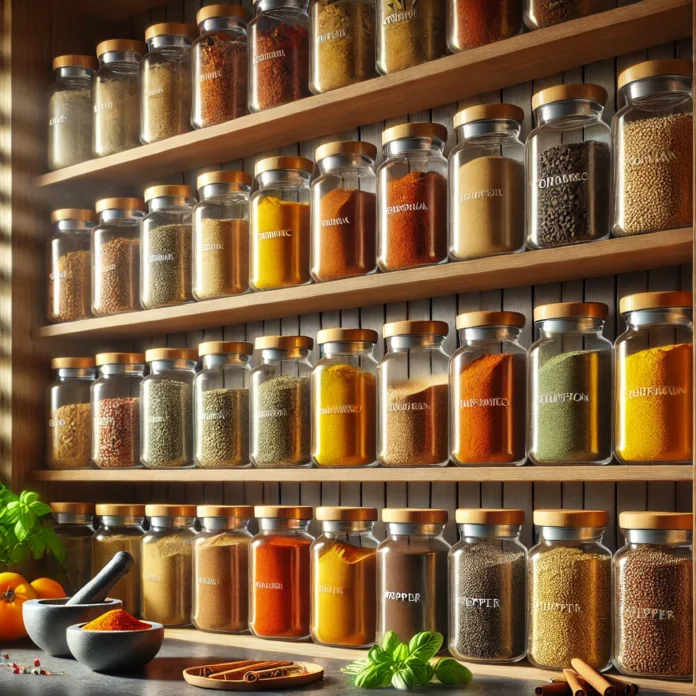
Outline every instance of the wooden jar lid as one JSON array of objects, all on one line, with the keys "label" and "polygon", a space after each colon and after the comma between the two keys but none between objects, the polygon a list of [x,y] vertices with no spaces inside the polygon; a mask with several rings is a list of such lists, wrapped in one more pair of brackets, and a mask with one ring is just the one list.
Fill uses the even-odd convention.
[{"label": "wooden jar lid", "polygon": [[479,311],[460,314],[456,317],[456,328],[459,330],[478,327],[489,326],[508,326],[522,328],[525,326],[526,320],[525,316],[521,313],[506,311]]},{"label": "wooden jar lid", "polygon": [[660,59],[641,62],[622,71],[618,76],[617,85],[620,89],[631,83],[645,78],[667,76],[692,77],[693,73],[693,68],[691,60],[685,59]]},{"label": "wooden jar lid", "polygon": [[545,105],[562,101],[579,99],[584,100],[593,100],[604,106],[606,103],[608,96],[606,89],[599,85],[587,83],[580,84],[567,84],[555,86],[543,89],[533,95],[532,100],[532,109],[535,110]]},{"label": "wooden jar lid", "polygon": [[315,519],[322,521],[376,521],[378,517],[377,509],[369,507],[324,506],[316,508]]},{"label": "wooden jar lid", "polygon": [[149,504],[145,506],[146,517],[196,517],[196,505],[158,504]]},{"label": "wooden jar lid", "polygon": [[206,355],[218,355],[241,354],[251,356],[253,353],[253,344],[249,342],[235,341],[209,341],[199,345],[198,352],[198,356],[202,357]]},{"label": "wooden jar lid", "polygon": [[518,509],[464,508],[466,509],[456,509],[456,523],[461,524],[494,525],[523,525],[525,518],[524,510]]},{"label": "wooden jar lid", "polygon": [[639,293],[623,297],[620,301],[619,308],[621,314],[638,310],[678,307],[692,308],[693,304],[693,296],[691,292],[685,291],[664,291],[660,292],[651,292]]},{"label": "wooden jar lid", "polygon": [[393,141],[403,139],[423,137],[439,139],[444,144],[447,140],[447,129],[444,125],[436,123],[421,122],[401,124],[387,129],[382,133],[382,142],[383,146]]},{"label": "wooden jar lid", "polygon": [[93,503],[83,502],[53,502],[49,504],[53,513],[60,514],[68,514],[93,515],[95,511],[95,506]]},{"label": "wooden jar lid", "polygon": [[99,516],[137,517],[145,517],[145,505],[129,504],[96,504],[96,515]]},{"label": "wooden jar lid", "polygon": [[96,363],[94,358],[86,357],[58,357],[51,360],[51,369],[90,369],[96,367]]},{"label": "wooden jar lid", "polygon": [[374,161],[377,156],[377,149],[373,144],[361,141],[336,141],[334,142],[326,143],[318,147],[315,151],[315,159],[317,162],[327,157],[346,154],[362,155]]},{"label": "wooden jar lid", "polygon": [[388,338],[396,336],[413,335],[438,335],[444,337],[448,336],[449,330],[448,322],[440,321],[424,321],[401,321],[385,324],[383,328],[383,337]]},{"label": "wooden jar lid", "polygon": [[115,352],[113,353],[101,353],[96,356],[96,365],[99,366],[111,364],[126,364],[130,365],[135,364],[143,364],[146,362],[144,353],[121,353]]},{"label": "wooden jar lid", "polygon": [[216,517],[221,518],[235,518],[248,519],[254,517],[254,507],[251,505],[203,505],[197,507],[197,516],[200,518]]},{"label": "wooden jar lid", "polygon": [[574,528],[589,527],[597,528],[606,526],[608,519],[608,513],[603,510],[584,510],[562,509],[541,509],[534,511],[533,516],[534,524],[538,526],[561,527],[570,527]]},{"label": "wooden jar lid", "polygon": [[286,519],[309,520],[313,518],[314,511],[312,507],[306,506],[276,505],[261,505],[254,507],[254,516],[257,518],[275,518]]},{"label": "wooden jar lid", "polygon": [[619,514],[619,524],[622,529],[653,530],[693,530],[693,513],[662,512],[642,511],[626,511]]},{"label": "wooden jar lid", "polygon": [[448,520],[448,510],[440,509],[412,508],[384,508],[382,511],[382,520],[386,523],[419,524],[446,524]]},{"label": "wooden jar lid", "polygon": [[349,341],[364,342],[375,344],[379,341],[378,332],[367,329],[334,328],[332,329],[325,329],[318,332],[317,337],[317,344],[321,345],[326,343],[335,342],[345,342]]},{"label": "wooden jar lid", "polygon": [[606,304],[597,302],[566,302],[543,305],[534,309],[534,322],[550,319],[571,318],[594,318],[605,320],[608,316],[609,309]]},{"label": "wooden jar lid", "polygon": [[299,349],[303,349],[312,350],[314,345],[313,341],[310,337],[304,336],[263,336],[255,338],[254,346],[256,350],[273,349],[282,349],[286,350]]},{"label": "wooden jar lid", "polygon": [[520,107],[510,104],[492,103],[494,104],[483,104],[467,107],[457,112],[454,117],[453,122],[453,127],[458,128],[466,124],[478,121],[491,119],[512,120],[522,123],[524,119],[524,112]]}]

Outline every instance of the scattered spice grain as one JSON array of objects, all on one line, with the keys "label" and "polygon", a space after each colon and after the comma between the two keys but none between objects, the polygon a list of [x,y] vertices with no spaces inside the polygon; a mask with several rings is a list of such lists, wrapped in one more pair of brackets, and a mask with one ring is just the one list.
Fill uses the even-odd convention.
[{"label": "scattered spice grain", "polygon": [[147,231],[147,257],[142,260],[146,272],[143,275],[142,299],[144,308],[154,308],[189,302],[192,298],[192,225],[171,224],[157,226]]},{"label": "scattered spice grain", "polygon": [[199,245],[195,252],[198,256],[197,263],[197,275],[194,292],[197,299],[206,299],[229,296],[246,292],[249,288],[249,232],[248,221],[243,219],[225,219],[203,218],[201,224]]},{"label": "scattered spice grain", "polygon": [[89,467],[90,455],[90,403],[77,403],[58,407],[50,416],[49,461],[54,468],[67,469]]},{"label": "scattered spice grain", "polygon": [[93,437],[94,441],[94,463],[101,468],[125,468],[139,466],[140,444],[140,398],[106,398],[98,401],[98,412],[94,417]]},{"label": "scattered spice grain", "polygon": [[200,467],[235,467],[246,466],[249,461],[249,389],[242,388],[236,389],[222,388],[209,390],[202,393],[197,418],[199,431],[196,464]]}]

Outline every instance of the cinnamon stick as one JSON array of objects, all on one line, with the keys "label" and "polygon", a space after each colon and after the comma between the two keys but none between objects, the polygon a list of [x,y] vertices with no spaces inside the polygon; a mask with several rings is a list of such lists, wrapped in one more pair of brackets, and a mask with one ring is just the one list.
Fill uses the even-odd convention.
[{"label": "cinnamon stick", "polygon": [[[219,680],[242,680],[245,673],[250,671],[248,666],[246,667],[240,667],[215,673],[210,675],[209,678]],[[294,664],[292,661],[268,661],[264,662],[260,662],[254,666],[254,670],[268,669],[272,669],[280,667],[285,667]]]},{"label": "cinnamon stick", "polygon": [[536,687],[535,692],[536,696],[572,696],[572,692],[570,686],[565,682],[556,682],[542,685]]},{"label": "cinnamon stick", "polygon": [[575,658],[570,661],[573,669],[593,688],[602,696],[616,696],[616,692],[615,688],[610,682],[580,658]]},{"label": "cinnamon stick", "polygon": [[574,670],[567,669],[563,669],[563,674],[566,681],[572,690],[573,696],[588,696],[587,692],[579,681],[578,676]]},{"label": "cinnamon stick", "polygon": [[244,681],[251,683],[261,680],[291,676],[306,673],[306,669],[299,665],[292,665],[294,666],[282,667],[273,669],[249,671],[244,674]]},{"label": "cinnamon stick", "polygon": [[631,696],[638,693],[639,688],[637,684],[625,681],[612,675],[605,675],[605,677],[615,688],[617,694],[627,696]]},{"label": "cinnamon stick", "polygon": [[262,661],[256,660],[239,660],[233,662],[201,666],[199,669],[198,676],[207,677],[213,674],[226,670],[234,669],[240,667],[250,667],[259,663]]}]

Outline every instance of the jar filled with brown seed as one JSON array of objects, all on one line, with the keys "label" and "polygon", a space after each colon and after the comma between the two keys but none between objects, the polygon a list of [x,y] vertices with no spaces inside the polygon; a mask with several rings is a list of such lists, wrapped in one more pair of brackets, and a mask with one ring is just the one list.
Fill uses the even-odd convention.
[{"label": "jar filled with brown seed", "polygon": [[202,468],[236,468],[249,466],[249,384],[250,362],[254,344],[243,342],[212,341],[199,345],[199,356],[202,362],[202,371],[197,375],[194,383],[195,413],[195,465]]},{"label": "jar filled with brown seed", "polygon": [[547,27],[585,17],[614,8],[617,4],[612,0],[525,0],[524,17],[524,22],[527,28],[531,30]]},{"label": "jar filled with brown seed", "polygon": [[97,222],[97,216],[94,211],[83,209],[62,209],[51,212],[52,234],[48,251],[48,300],[47,315],[50,322],[76,321],[90,316],[91,290],[91,233]]},{"label": "jar filled with brown seed", "polygon": [[192,212],[194,201],[191,197],[190,187],[185,185],[165,185],[149,187],[143,195],[150,211],[140,222],[141,242],[141,305],[145,309],[176,305],[192,301]]},{"label": "jar filled with brown seed", "polygon": [[615,115],[611,124],[615,156],[614,167],[614,209],[613,232],[615,237],[692,226],[692,155],[693,129],[692,62],[685,59],[662,59],[643,62],[625,70],[619,75],[618,84],[625,96],[625,105]]},{"label": "jar filled with brown seed", "polygon": [[691,513],[645,512],[621,512],[619,519],[626,543],[614,556],[614,603],[615,607],[613,661],[617,669],[626,676],[690,680],[693,672],[693,591],[692,544],[693,517]]},{"label": "jar filled with brown seed", "polygon": [[92,233],[93,262],[92,267],[92,311],[95,316],[103,316],[140,310],[140,238],[139,224],[148,209],[142,198],[108,198],[97,201],[96,208],[100,222]]},{"label": "jar filled with brown seed", "polygon": [[253,180],[250,174],[239,171],[217,171],[200,175],[197,183],[200,201],[194,208],[193,219],[194,248],[193,253],[193,295],[197,301],[240,294],[249,291],[249,198]]},{"label": "jar filled with brown seed", "polygon": [[601,544],[608,518],[606,510],[535,510],[533,523],[539,529],[539,541],[529,552],[528,595],[528,659],[534,666],[549,669],[570,668],[572,658],[580,658],[598,671],[607,670],[611,663],[611,551]]}]

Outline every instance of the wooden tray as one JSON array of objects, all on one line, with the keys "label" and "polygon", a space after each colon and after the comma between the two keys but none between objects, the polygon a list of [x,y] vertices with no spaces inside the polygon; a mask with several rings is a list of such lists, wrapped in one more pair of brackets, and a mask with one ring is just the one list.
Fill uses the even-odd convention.
[{"label": "wooden tray", "polygon": [[306,674],[288,676],[262,680],[255,682],[247,682],[243,680],[234,680],[226,681],[200,676],[200,671],[206,667],[223,667],[223,665],[208,665],[189,668],[183,671],[183,676],[186,682],[199,688],[234,691],[259,691],[292,688],[300,687],[322,679],[324,672],[323,668],[316,664],[296,661],[296,664],[301,665],[307,670]]}]

